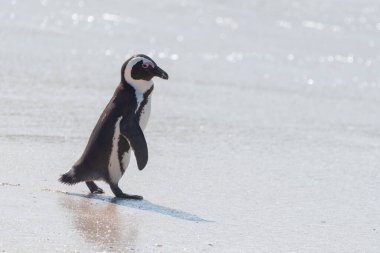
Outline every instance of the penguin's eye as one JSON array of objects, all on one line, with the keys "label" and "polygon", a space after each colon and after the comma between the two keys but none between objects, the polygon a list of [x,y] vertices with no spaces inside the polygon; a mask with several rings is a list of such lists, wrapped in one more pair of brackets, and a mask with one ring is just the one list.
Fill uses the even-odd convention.
[{"label": "penguin's eye", "polygon": [[142,66],[144,68],[148,68],[149,66],[149,64],[147,63],[143,63]]}]

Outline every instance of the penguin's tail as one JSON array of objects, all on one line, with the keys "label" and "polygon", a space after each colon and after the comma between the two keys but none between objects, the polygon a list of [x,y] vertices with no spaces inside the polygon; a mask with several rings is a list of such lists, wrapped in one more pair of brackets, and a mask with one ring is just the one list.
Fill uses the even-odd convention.
[{"label": "penguin's tail", "polygon": [[61,175],[59,179],[60,182],[66,184],[71,185],[81,182],[79,181],[82,181],[77,178],[73,169],[71,169],[66,173]]}]

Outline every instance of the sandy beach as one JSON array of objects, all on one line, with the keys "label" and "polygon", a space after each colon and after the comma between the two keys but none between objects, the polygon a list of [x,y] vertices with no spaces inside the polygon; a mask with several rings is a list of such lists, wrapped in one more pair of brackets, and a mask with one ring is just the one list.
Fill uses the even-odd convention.
[{"label": "sandy beach", "polygon": [[[250,1],[233,2],[219,1],[71,1],[44,0],[38,1],[4,0],[0,9],[0,252],[268,252],[279,253],[380,252],[380,116],[380,4],[370,0]],[[149,163],[143,171],[138,171],[134,157],[119,185],[127,193],[144,195],[144,201],[115,199],[107,184],[99,183],[106,193],[102,195],[90,195],[85,184],[66,186],[58,182],[59,175],[67,171],[80,156],[101,113],[120,81],[120,67],[127,58],[136,53],[147,53],[170,75],[169,81],[155,79],[151,117],[145,133],[149,149]]]}]

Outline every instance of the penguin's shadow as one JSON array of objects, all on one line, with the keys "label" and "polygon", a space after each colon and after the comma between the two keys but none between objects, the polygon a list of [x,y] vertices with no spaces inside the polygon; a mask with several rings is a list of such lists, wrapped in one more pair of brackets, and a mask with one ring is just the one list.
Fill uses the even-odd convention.
[{"label": "penguin's shadow", "polygon": [[196,215],[176,209],[174,209],[156,204],[146,200],[134,200],[122,199],[114,197],[104,196],[106,195],[90,194],[85,194],[65,192],[66,195],[81,197],[85,198],[98,200],[118,205],[132,208],[137,209],[153,212],[179,219],[196,222],[211,222],[200,217]]}]

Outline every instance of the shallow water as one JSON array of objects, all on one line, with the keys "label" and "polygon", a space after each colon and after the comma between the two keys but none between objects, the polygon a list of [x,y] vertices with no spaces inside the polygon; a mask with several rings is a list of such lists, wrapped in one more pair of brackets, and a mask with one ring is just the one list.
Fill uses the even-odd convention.
[{"label": "shallow water", "polygon": [[[376,2],[355,0],[345,1],[244,1],[239,3],[212,1],[205,3],[198,1],[66,1],[13,1],[1,1],[0,16],[0,203],[0,249],[4,252],[230,252],[378,252],[380,221],[379,208],[380,120],[379,116],[380,7]],[[136,53],[148,53],[170,76],[170,80],[156,80],[151,118],[146,130],[150,159],[146,170],[138,172],[134,159],[119,186],[127,192],[144,195],[145,200],[140,202],[114,200],[108,186],[102,185],[107,194],[99,197],[88,196],[85,185],[67,186],[59,184],[57,177],[71,166],[80,155],[101,112],[119,82],[121,65],[126,58]]]}]

